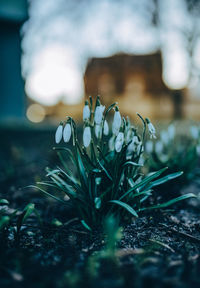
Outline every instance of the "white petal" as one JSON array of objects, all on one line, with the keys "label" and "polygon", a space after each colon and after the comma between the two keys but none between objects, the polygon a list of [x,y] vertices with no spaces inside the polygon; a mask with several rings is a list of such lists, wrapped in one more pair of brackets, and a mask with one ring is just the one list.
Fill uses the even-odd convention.
[{"label": "white petal", "polygon": [[95,125],[95,135],[97,139],[101,138],[102,134],[102,126],[100,125]]},{"label": "white petal", "polygon": [[63,129],[63,125],[60,124],[56,130],[55,137],[55,141],[57,144],[60,143],[60,142],[62,138]]},{"label": "white petal", "polygon": [[85,128],[83,134],[83,143],[86,148],[90,145],[91,139],[91,130],[89,126],[88,126],[86,127]]},{"label": "white petal", "polygon": [[89,105],[85,105],[83,109],[83,120],[88,120],[90,117],[90,110]]},{"label": "white petal", "polygon": [[63,132],[63,136],[64,142],[69,142],[69,141],[71,137],[71,125],[68,123],[67,123],[64,128]]},{"label": "white petal", "polygon": [[104,127],[103,131],[104,135],[108,135],[109,133],[109,128],[107,120],[105,120],[104,123]]},{"label": "white petal", "polygon": [[120,152],[122,148],[124,141],[124,133],[120,132],[119,133],[116,139],[115,144],[115,148],[116,152]]},{"label": "white petal", "polygon": [[97,106],[95,110],[95,113],[94,120],[96,124],[100,125],[102,121],[103,117],[103,113],[105,109],[105,106],[99,105],[101,106]]},{"label": "white petal", "polygon": [[113,134],[117,135],[119,132],[119,131],[121,124],[121,116],[119,111],[115,111],[113,122],[112,126],[112,130]]}]

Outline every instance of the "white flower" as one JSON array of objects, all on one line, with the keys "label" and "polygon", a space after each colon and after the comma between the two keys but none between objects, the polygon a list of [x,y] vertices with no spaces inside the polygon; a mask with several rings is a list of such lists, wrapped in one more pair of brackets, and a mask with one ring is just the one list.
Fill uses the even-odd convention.
[{"label": "white flower", "polygon": [[131,140],[133,136],[133,130],[131,129],[129,129],[126,135],[126,143],[129,143]]},{"label": "white flower", "polygon": [[169,137],[168,133],[166,132],[168,131],[163,131],[165,130],[161,131],[160,135],[162,142],[166,145],[168,145],[170,140]]},{"label": "white flower", "polygon": [[195,139],[195,140],[199,138],[199,131],[198,127],[194,126],[191,126],[190,128],[190,132],[193,139]]},{"label": "white flower", "polygon": [[90,117],[90,109],[88,104],[88,100],[87,102],[86,100],[85,105],[83,109],[83,121],[88,120]]},{"label": "white flower", "polygon": [[104,121],[104,126],[103,131],[104,135],[108,135],[109,133],[109,128],[107,120]]},{"label": "white flower", "polygon": [[156,132],[154,125],[150,122],[146,125],[148,125],[148,129],[150,134],[150,138],[154,138],[155,140],[156,136],[155,134]]},{"label": "white flower", "polygon": [[71,125],[68,123],[67,123],[64,128],[63,131],[63,136],[64,142],[69,142],[69,141],[71,137],[72,132],[71,129]]},{"label": "white flower", "polygon": [[85,128],[83,134],[83,142],[85,148],[86,146],[86,148],[90,145],[91,139],[91,130],[89,126],[88,126],[86,127]]},{"label": "white flower", "polygon": [[155,152],[159,154],[161,154],[163,150],[163,143],[160,141],[156,141],[155,146]]},{"label": "white flower", "polygon": [[146,152],[150,154],[151,152],[152,154],[153,148],[153,142],[150,140],[149,139],[146,143],[145,148]]},{"label": "white flower", "polygon": [[63,124],[61,124],[57,127],[55,135],[55,141],[57,144],[60,143],[61,139],[62,139],[63,131]]},{"label": "white flower", "polygon": [[133,138],[131,142],[128,146],[126,152],[126,157],[128,158],[132,156],[133,152],[138,152],[138,147],[140,148],[141,143],[138,138],[137,136],[133,136]]},{"label": "white flower", "polygon": [[113,120],[112,127],[112,131],[114,135],[117,135],[119,132],[121,125],[121,121],[122,121],[120,113],[118,110],[115,110],[114,118]]},{"label": "white flower", "polygon": [[109,140],[108,147],[109,145],[109,150],[112,151],[114,150],[115,146],[115,135],[113,135]]},{"label": "white flower", "polygon": [[168,133],[170,140],[174,139],[175,135],[175,127],[172,123],[171,125],[169,125],[168,129]]},{"label": "white flower", "polygon": [[95,125],[95,135],[97,139],[100,139],[102,135],[102,126],[100,125]]},{"label": "white flower", "polygon": [[116,152],[120,152],[122,148],[124,141],[124,133],[123,132],[119,132],[119,134],[118,134],[116,139],[115,142],[115,148]]},{"label": "white flower", "polygon": [[102,121],[103,117],[103,113],[105,109],[105,106],[101,105],[100,105],[96,107],[95,111],[94,120],[96,124],[100,125]]}]

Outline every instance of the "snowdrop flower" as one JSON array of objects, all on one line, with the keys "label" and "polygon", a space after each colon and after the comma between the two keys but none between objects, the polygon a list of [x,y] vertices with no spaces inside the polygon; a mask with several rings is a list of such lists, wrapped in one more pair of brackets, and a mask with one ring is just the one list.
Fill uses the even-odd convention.
[{"label": "snowdrop flower", "polygon": [[150,153],[148,154],[152,153],[153,149],[153,142],[150,140],[149,139],[146,143],[145,148],[147,153]]},{"label": "snowdrop flower", "polygon": [[168,131],[161,131],[160,135],[162,142],[166,145],[168,145],[170,140],[169,137],[168,133],[166,132]]},{"label": "snowdrop flower", "polygon": [[159,154],[161,154],[163,150],[163,143],[161,141],[157,141],[155,144],[155,152]]},{"label": "snowdrop flower", "polygon": [[129,143],[131,140],[133,136],[133,130],[131,129],[129,129],[126,135],[126,143]]},{"label": "snowdrop flower", "polygon": [[119,132],[121,125],[121,121],[122,121],[120,113],[118,107],[117,108],[116,106],[115,111],[112,127],[112,131],[114,135],[117,135]]},{"label": "snowdrop flower", "polygon": [[116,152],[120,152],[122,148],[124,141],[124,133],[123,132],[119,132],[119,134],[117,136],[115,143],[115,148]]},{"label": "snowdrop flower", "polygon": [[90,145],[91,139],[91,128],[88,126],[86,126],[83,133],[83,144],[85,148],[86,146],[86,148]]},{"label": "snowdrop flower", "polygon": [[133,138],[130,144],[128,145],[126,153],[127,158],[131,157],[133,153],[133,152],[137,152],[138,150],[138,146],[140,149],[140,146],[139,146],[141,143],[138,138],[137,136],[133,136]]},{"label": "snowdrop flower", "polygon": [[170,140],[174,139],[175,135],[175,127],[172,123],[171,125],[169,125],[168,129],[168,133]]},{"label": "snowdrop flower", "polygon": [[64,128],[63,131],[63,136],[64,142],[69,142],[69,141],[71,137],[72,132],[71,127],[72,126],[68,123],[67,123]]},{"label": "snowdrop flower", "polygon": [[55,135],[55,141],[58,145],[59,144],[62,138],[63,134],[63,125],[61,122],[60,125],[57,127]]},{"label": "snowdrop flower", "polygon": [[155,136],[156,131],[154,126],[147,117],[146,120],[148,128],[150,134],[150,138],[152,138],[156,139],[156,134]]},{"label": "snowdrop flower", "polygon": [[95,134],[97,139],[100,139],[102,135],[102,126],[100,125],[95,125]]},{"label": "snowdrop flower", "polygon": [[199,138],[199,131],[198,127],[194,126],[191,126],[190,128],[190,132],[193,139],[195,139],[195,140]]},{"label": "snowdrop flower", "polygon": [[106,137],[109,133],[109,128],[107,120],[104,121],[104,125],[103,132],[105,136],[106,134]]},{"label": "snowdrop flower", "polygon": [[105,106],[101,105],[98,105],[95,110],[94,120],[97,125],[100,125],[102,121],[103,117],[104,109],[105,111]]},{"label": "snowdrop flower", "polygon": [[83,109],[83,121],[88,120],[90,117],[90,110],[89,105],[87,99],[85,102],[85,105]]}]

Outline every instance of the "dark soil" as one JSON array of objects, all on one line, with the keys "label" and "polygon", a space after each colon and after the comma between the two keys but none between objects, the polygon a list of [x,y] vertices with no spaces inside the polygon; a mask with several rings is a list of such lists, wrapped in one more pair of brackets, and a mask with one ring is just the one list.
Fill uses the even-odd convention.
[{"label": "dark soil", "polygon": [[[200,210],[199,200],[191,200],[181,203],[170,209],[147,214],[137,219],[133,219],[131,223],[123,226],[123,236],[121,241],[117,244],[114,257],[107,257],[100,252],[106,246],[106,242],[101,231],[96,231],[90,235],[76,220],[72,222],[67,221],[77,216],[63,206],[46,198],[34,190],[24,187],[44,178],[45,174],[44,167],[52,166],[56,158],[52,149],[54,142],[51,131],[34,131],[1,130],[0,134],[1,144],[0,157],[1,161],[0,180],[1,185],[0,198],[9,199],[11,208],[23,209],[29,202],[34,203],[44,222],[41,226],[35,216],[31,216],[22,230],[19,241],[15,241],[11,230],[6,234],[0,233],[0,287],[103,287],[175,287],[179,288],[194,287],[200,287],[200,220],[199,216]],[[50,223],[55,218],[66,224],[58,227]],[[198,192],[198,187],[191,184],[187,192]]]}]

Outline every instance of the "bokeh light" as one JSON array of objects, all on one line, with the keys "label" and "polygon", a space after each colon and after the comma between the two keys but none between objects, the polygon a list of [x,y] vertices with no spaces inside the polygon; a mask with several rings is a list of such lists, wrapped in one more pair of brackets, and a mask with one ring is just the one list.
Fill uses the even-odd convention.
[{"label": "bokeh light", "polygon": [[26,112],[26,115],[29,120],[34,123],[38,123],[43,121],[45,117],[45,111],[44,107],[40,106],[42,105],[36,104],[31,104],[28,108]]}]

